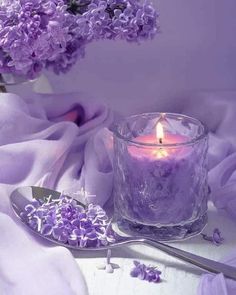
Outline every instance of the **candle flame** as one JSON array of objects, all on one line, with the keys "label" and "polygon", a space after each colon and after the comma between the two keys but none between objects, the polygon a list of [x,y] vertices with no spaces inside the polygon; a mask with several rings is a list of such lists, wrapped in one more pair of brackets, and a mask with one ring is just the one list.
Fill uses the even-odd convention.
[{"label": "candle flame", "polygon": [[160,142],[158,143],[162,143],[164,136],[164,132],[162,124],[159,122],[158,121],[156,128],[156,134],[157,140]]},{"label": "candle flame", "polygon": [[[159,121],[156,126],[156,137],[159,144],[162,144],[163,143],[164,133],[163,127],[161,123]],[[156,157],[160,159],[161,158],[166,158],[164,157],[168,156],[168,152],[164,149],[162,148],[160,148],[156,150],[153,153]]]}]

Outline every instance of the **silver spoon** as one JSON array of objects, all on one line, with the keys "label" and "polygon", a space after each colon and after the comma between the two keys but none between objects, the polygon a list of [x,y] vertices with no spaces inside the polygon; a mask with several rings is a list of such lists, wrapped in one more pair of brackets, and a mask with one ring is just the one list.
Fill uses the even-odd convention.
[{"label": "silver spoon", "polygon": [[88,247],[90,248],[83,248],[76,246],[72,246],[68,244],[63,243],[57,240],[50,236],[44,236],[39,232],[33,229],[27,224],[27,220],[23,218],[21,213],[25,211],[25,206],[31,202],[36,199],[43,199],[47,197],[51,196],[52,199],[58,199],[62,193],[56,191],[44,188],[38,187],[30,186],[28,187],[23,187],[19,188],[12,193],[10,197],[11,204],[14,212],[19,219],[32,231],[36,234],[52,242],[65,247],[75,250],[92,250],[94,251],[105,250],[123,246],[125,245],[142,243],[156,248],[174,257],[194,265],[209,272],[216,273],[223,273],[225,277],[236,280],[236,268],[222,263],[218,262],[193,254],[162,243],[150,238],[142,237],[125,237],[118,234],[116,230],[113,231],[116,233],[116,242],[112,243],[107,246],[96,248]]}]

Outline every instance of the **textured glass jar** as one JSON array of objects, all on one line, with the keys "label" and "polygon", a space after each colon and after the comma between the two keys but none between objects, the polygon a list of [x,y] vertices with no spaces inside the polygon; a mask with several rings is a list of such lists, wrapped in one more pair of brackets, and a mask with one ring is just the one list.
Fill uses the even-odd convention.
[{"label": "textured glass jar", "polygon": [[[151,235],[160,240],[171,240],[182,239],[199,233],[207,223],[207,203],[208,195],[207,172],[207,159],[208,137],[206,128],[200,121],[184,115],[167,113],[148,113],[129,117],[114,127],[114,193],[115,213],[120,229],[133,234]],[[163,138],[158,138],[156,127],[161,124],[164,133]]]}]

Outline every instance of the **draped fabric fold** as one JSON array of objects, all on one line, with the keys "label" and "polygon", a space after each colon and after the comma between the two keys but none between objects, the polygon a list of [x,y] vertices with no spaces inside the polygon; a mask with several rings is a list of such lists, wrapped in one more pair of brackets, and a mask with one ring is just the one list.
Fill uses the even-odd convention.
[{"label": "draped fabric fold", "polygon": [[[206,93],[202,93],[193,97],[183,109],[184,113],[194,116],[206,123],[209,129],[209,134],[210,138],[209,143],[209,172],[208,177],[211,190],[211,199],[216,207],[217,209],[224,210],[228,213],[229,217],[236,219],[236,92],[210,92]],[[199,295],[232,295],[236,294],[236,282],[225,278],[222,274],[217,275],[207,274],[202,277],[199,285],[198,292]],[[235,251],[228,256],[229,257],[222,259],[223,262],[236,267],[236,253]]]},{"label": "draped fabric fold", "polygon": [[112,114],[108,108],[98,104],[79,94],[45,95],[39,95],[33,94],[28,97],[19,97],[13,94],[0,94],[0,189],[1,193],[0,206],[0,295],[37,295],[41,294],[60,295],[80,295],[87,294],[87,289],[81,273],[71,254],[67,249],[60,247],[46,247],[23,229],[16,221],[10,209],[9,196],[12,190],[19,186],[34,185],[42,186],[68,192],[75,193],[82,188],[92,195],[97,194],[93,202],[101,205],[105,204],[112,192],[112,177],[111,146],[107,145],[111,139],[110,133],[107,128],[112,120]]}]

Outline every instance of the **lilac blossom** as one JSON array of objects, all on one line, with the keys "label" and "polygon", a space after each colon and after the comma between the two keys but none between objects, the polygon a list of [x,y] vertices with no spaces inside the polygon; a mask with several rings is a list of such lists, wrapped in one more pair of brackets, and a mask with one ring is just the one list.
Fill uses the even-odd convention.
[{"label": "lilac blossom", "polygon": [[155,34],[157,30],[157,13],[151,4],[146,1],[143,5],[140,0],[92,0],[88,6],[88,9],[78,19],[79,28],[81,28],[81,36],[88,36],[89,40],[98,39],[124,39],[128,41],[138,41],[144,39],[152,38]]},{"label": "lilac blossom", "polygon": [[153,38],[158,30],[158,14],[151,4],[146,1],[142,3],[140,0],[32,0],[2,0],[0,3],[0,73],[11,73],[25,76],[30,79],[38,76],[44,67],[53,69],[56,74],[65,73],[75,64],[78,59],[84,57],[86,45],[91,42],[102,39],[121,39],[134,42]]},{"label": "lilac blossom", "polygon": [[26,75],[30,78],[37,76],[45,65],[47,61],[53,61],[62,53],[66,50],[67,44],[72,40],[71,29],[72,25],[75,21],[72,15],[66,11],[67,8],[63,0],[35,0],[31,1],[27,0],[4,0],[0,2],[0,48],[1,52],[0,67],[0,71],[7,73],[11,72],[22,75]]},{"label": "lilac blossom", "polygon": [[138,279],[149,281],[147,282],[152,282],[157,283],[161,281],[160,274],[161,276],[161,272],[155,267],[151,266],[147,266],[144,264],[142,264],[138,261],[134,261],[134,266],[131,271],[130,274],[132,277],[140,278]]},{"label": "lilac blossom", "polygon": [[43,202],[40,200],[35,203],[26,205],[24,214],[30,227],[46,236],[50,236],[59,241],[66,244],[77,247],[98,247],[105,246],[115,241],[115,236],[110,226],[110,222],[106,213],[100,206],[91,204],[84,208],[84,207],[80,205],[73,199],[63,195],[58,199],[54,199],[48,198]]},{"label": "lilac blossom", "polygon": [[224,240],[219,229],[217,228],[216,227],[213,231],[212,235],[210,236],[206,235],[208,234],[202,234],[204,233],[201,234],[204,240],[205,240],[209,241],[218,246],[223,243]]}]

